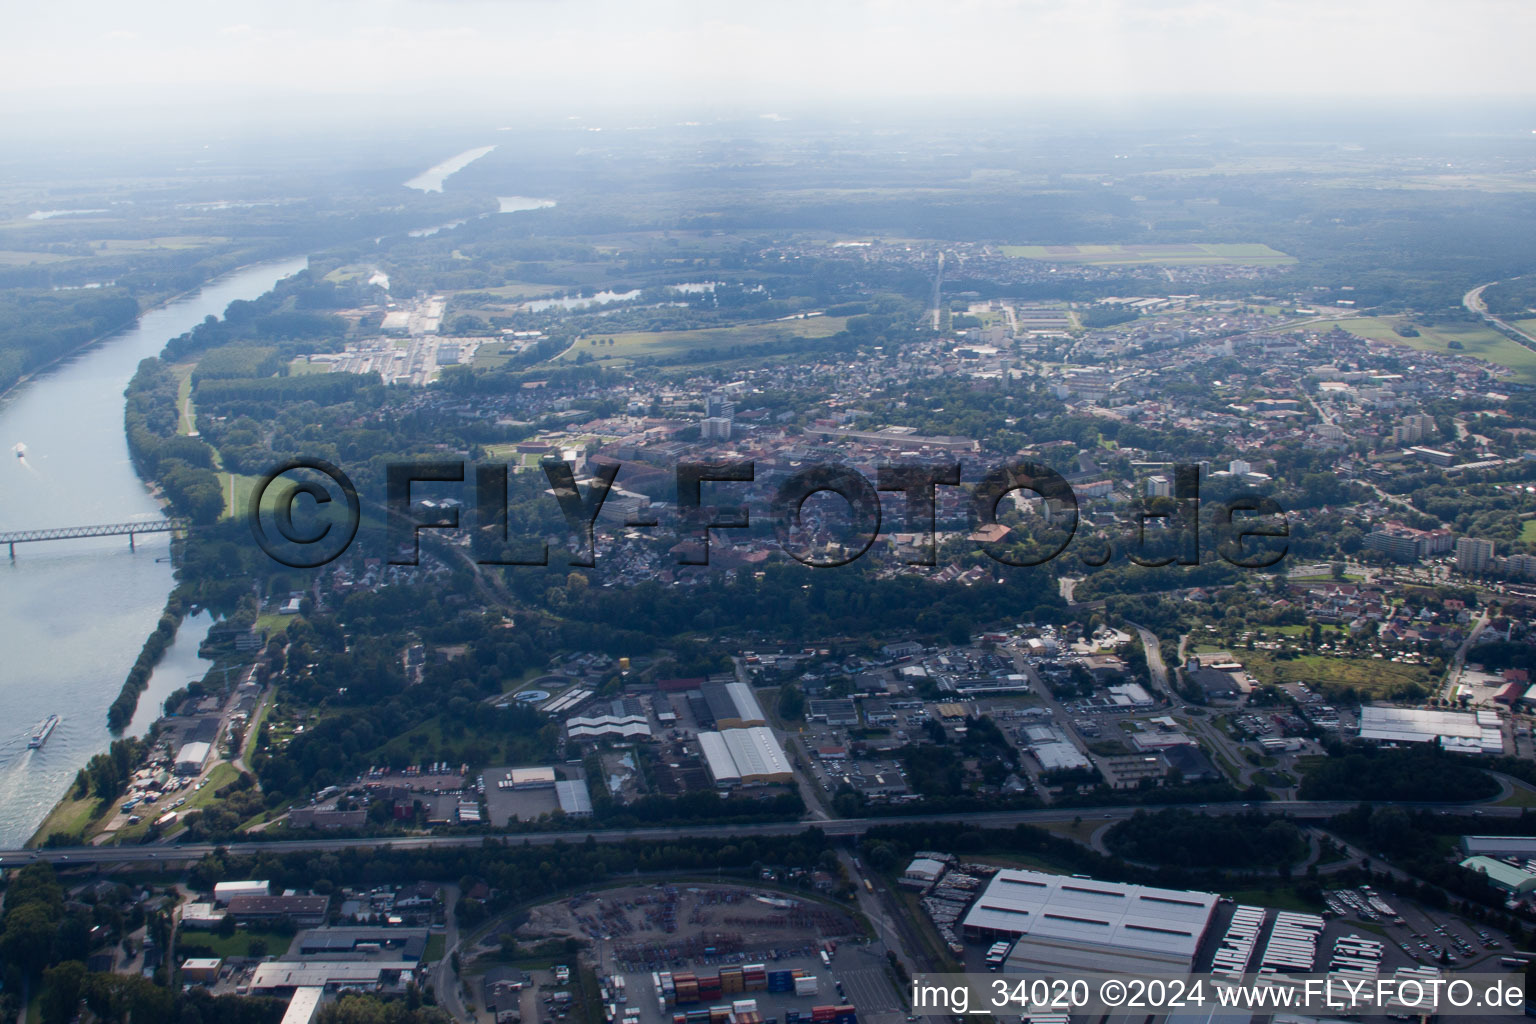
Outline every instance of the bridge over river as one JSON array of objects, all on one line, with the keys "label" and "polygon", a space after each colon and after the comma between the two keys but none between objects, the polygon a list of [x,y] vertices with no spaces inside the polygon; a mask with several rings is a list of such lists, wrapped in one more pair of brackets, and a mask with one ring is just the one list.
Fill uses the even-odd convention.
[{"label": "bridge over river", "polygon": [[15,544],[22,543],[110,536],[127,536],[132,551],[136,534],[184,532],[190,524],[188,520],[180,518],[144,520],[126,523],[58,527],[18,531],[0,532],[0,543],[8,546],[10,558],[15,560]]}]

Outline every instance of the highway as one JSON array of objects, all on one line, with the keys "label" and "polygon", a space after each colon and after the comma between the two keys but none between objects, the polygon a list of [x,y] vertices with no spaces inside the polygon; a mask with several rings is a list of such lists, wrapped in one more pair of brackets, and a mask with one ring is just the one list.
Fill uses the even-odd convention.
[{"label": "highway", "polygon": [[[1178,804],[1096,807],[1053,807],[1041,809],[762,823],[727,827],[710,824],[625,830],[616,829],[550,832],[501,832],[484,835],[357,838],[311,838],[273,841],[113,847],[67,847],[0,850],[0,866],[9,868],[42,861],[60,866],[174,863],[197,860],[219,849],[238,855],[355,849],[404,850],[475,847],[495,843],[547,845],[557,843],[616,843],[634,840],[724,839],[726,835],[733,837],[794,835],[814,827],[833,837],[857,836],[880,826],[932,822],[992,827],[1083,820],[1115,820],[1130,817],[1137,811],[1179,807],[1216,814],[1233,814],[1249,809],[1307,819],[1326,819],[1355,807],[1360,801],[1268,801],[1260,803]],[[1404,807],[1476,812],[1488,817],[1519,817],[1522,808],[1477,804],[1396,803]]]},{"label": "highway", "polygon": [[1525,340],[1528,347],[1536,347],[1536,337],[1496,316],[1489,312],[1482,296],[1483,290],[1501,282],[1494,281],[1476,287],[1466,292],[1463,297],[1464,307],[1496,326]]}]

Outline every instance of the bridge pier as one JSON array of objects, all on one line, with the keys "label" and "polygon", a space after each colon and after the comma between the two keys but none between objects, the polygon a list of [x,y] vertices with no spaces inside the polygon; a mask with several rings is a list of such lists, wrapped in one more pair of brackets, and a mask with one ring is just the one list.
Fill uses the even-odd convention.
[{"label": "bridge pier", "polygon": [[130,545],[130,550],[131,552],[135,551],[134,534],[130,531],[128,534]]},{"label": "bridge pier", "polygon": [[9,554],[10,560],[15,561],[15,542],[13,541],[9,543]]}]

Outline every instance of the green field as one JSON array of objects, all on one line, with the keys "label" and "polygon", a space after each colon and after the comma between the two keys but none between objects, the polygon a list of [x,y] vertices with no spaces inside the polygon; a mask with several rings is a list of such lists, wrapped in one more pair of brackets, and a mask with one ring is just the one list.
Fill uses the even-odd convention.
[{"label": "green field", "polygon": [[1518,539],[1523,543],[1536,543],[1536,519],[1526,520],[1521,524],[1521,531]]},{"label": "green field", "polygon": [[[1525,383],[1536,383],[1536,352],[1481,324],[1461,323],[1430,326],[1414,325],[1420,333],[1417,337],[1403,337],[1396,333],[1395,326],[1407,319],[1402,317],[1365,317],[1331,321],[1322,321],[1310,326],[1315,330],[1326,331],[1336,326],[1366,339],[1398,344],[1421,351],[1476,357],[1511,369],[1517,379]],[[1454,340],[1463,347],[1454,350],[1449,344]]]},{"label": "green field", "polygon": [[1233,650],[1234,654],[1259,683],[1279,685],[1300,682],[1326,691],[1351,687],[1363,695],[1384,698],[1405,687],[1417,687],[1426,691],[1433,683],[1429,669],[1423,665],[1413,665],[1372,658],[1340,658],[1317,655],[1302,655],[1289,659],[1278,659],[1263,651]]},{"label": "green field", "polygon": [[1527,319],[1508,321],[1513,326],[1533,336],[1536,336],[1536,318],[1531,319]]},{"label": "green field", "polygon": [[[522,300],[535,299],[561,291],[564,286],[546,284],[519,282],[513,282],[497,287],[470,289],[467,293],[494,295],[500,298],[511,300]],[[466,293],[461,291],[455,296]]]},{"label": "green field", "polygon": [[60,262],[68,260],[73,257],[55,253],[22,251],[18,250],[0,250],[0,266],[20,266]]},{"label": "green field", "polygon": [[1261,243],[1185,243],[1181,244],[1039,245],[1005,245],[1000,250],[1008,257],[1102,265],[1137,264],[1159,265],[1238,264],[1264,266],[1290,265],[1297,262],[1295,258]]},{"label": "green field", "polygon": [[[553,361],[558,362],[574,362],[584,352],[601,361],[627,361],[634,358],[673,356],[700,351],[701,357],[708,358],[701,350],[756,346],[790,337],[821,338],[836,334],[843,330],[847,317],[817,317],[809,319],[694,330],[620,333],[579,340]],[[612,338],[613,345],[588,343]]]},{"label": "green field", "polygon": [[100,801],[91,796],[81,799],[75,799],[73,786],[70,790],[55,806],[28,842],[29,846],[40,845],[51,834],[60,832],[76,836],[86,836],[100,820],[105,820],[114,807],[113,801]]},{"label": "green field", "polygon": [[195,412],[191,400],[192,387],[190,378],[196,363],[182,363],[173,365],[171,369],[178,381],[178,393],[177,400],[178,420],[177,435],[188,436],[195,428]]},{"label": "green field", "polygon": [[178,943],[193,947],[205,947],[211,950],[213,955],[221,959],[234,956],[243,957],[249,956],[252,942],[260,941],[265,945],[266,955],[279,956],[285,953],[292,944],[294,935],[276,931],[251,931],[241,928],[231,937],[225,938],[212,931],[196,931],[186,930],[179,933]]}]

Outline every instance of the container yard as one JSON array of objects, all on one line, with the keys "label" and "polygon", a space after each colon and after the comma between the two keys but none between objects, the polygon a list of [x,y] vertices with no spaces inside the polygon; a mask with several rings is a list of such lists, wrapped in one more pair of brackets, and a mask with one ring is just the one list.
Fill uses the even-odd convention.
[{"label": "container yard", "polygon": [[604,1015],[610,1024],[887,1024],[901,1020],[900,1003],[882,959],[865,947],[860,930],[847,911],[806,897],[745,886],[632,886],[579,896],[534,908],[516,934],[525,941],[574,936],[582,941],[601,981]]}]

